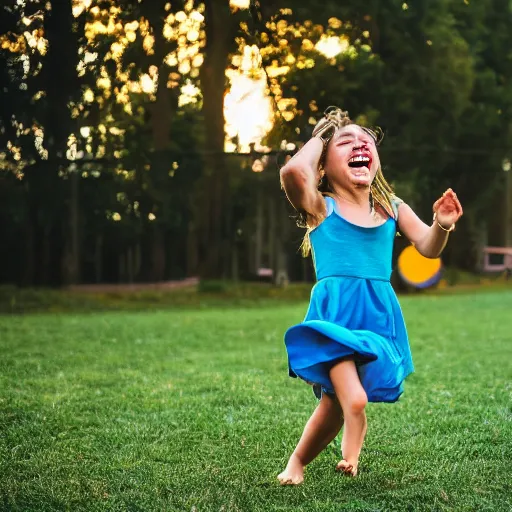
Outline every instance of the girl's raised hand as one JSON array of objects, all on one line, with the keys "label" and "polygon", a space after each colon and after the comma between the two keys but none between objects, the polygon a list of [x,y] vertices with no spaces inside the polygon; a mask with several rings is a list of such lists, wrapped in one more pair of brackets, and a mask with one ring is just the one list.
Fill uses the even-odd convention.
[{"label": "girl's raised hand", "polygon": [[454,191],[450,188],[433,204],[433,210],[437,221],[443,228],[449,229],[452,225],[456,223],[463,213],[462,207]]}]

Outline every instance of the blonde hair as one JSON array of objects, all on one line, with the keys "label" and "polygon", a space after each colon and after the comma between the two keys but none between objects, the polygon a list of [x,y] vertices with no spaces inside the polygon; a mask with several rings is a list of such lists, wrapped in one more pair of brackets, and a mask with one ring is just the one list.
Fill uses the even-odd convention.
[{"label": "blonde hair", "polygon": [[[323,169],[328,145],[336,130],[348,125],[355,124],[350,118],[346,112],[337,107],[328,107],[324,114],[324,116],[316,125],[312,133],[313,136],[320,136],[327,141],[319,163],[319,168]],[[370,204],[377,203],[392,217],[394,217],[392,202],[396,197],[392,188],[384,177],[380,165],[370,187]],[[314,229],[308,226],[306,212],[299,212],[299,220],[298,225],[307,229],[306,233],[300,247],[303,256],[307,257],[311,251],[310,232]],[[326,175],[324,174],[318,185],[318,189],[323,195],[334,196]],[[371,129],[361,126],[360,127],[372,137],[377,145],[382,141],[383,136],[382,132],[379,128]]]}]

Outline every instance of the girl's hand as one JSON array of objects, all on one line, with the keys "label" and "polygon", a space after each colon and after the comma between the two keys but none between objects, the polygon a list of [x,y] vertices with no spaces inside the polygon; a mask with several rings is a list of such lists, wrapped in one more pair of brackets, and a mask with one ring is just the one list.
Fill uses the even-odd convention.
[{"label": "girl's hand", "polygon": [[437,222],[444,228],[449,229],[452,225],[456,223],[463,213],[462,207],[456,195],[451,188],[444,192],[443,196],[434,203],[433,209]]}]

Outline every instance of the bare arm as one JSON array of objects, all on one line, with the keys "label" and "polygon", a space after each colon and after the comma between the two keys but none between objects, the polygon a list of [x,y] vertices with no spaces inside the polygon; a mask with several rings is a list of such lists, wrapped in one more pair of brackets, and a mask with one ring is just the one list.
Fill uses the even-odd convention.
[{"label": "bare arm", "polygon": [[399,208],[399,218],[398,222],[400,230],[409,240],[415,246],[419,253],[428,258],[436,258],[441,254],[448,240],[449,233],[441,229],[435,221],[430,227],[423,222],[407,204],[402,203]]},{"label": "bare arm", "polygon": [[443,194],[443,196],[435,202],[433,208],[437,217],[430,226],[421,221],[411,208],[406,203],[400,204],[398,221],[399,227],[402,232],[414,245],[420,254],[428,258],[437,258],[442,252],[447,242],[449,235],[448,229],[459,219],[462,214],[462,207],[455,193],[450,189]]},{"label": "bare arm", "polygon": [[319,163],[323,149],[323,143],[321,139],[317,137],[313,137],[281,168],[280,172],[281,182],[288,198],[295,209],[305,211],[307,215],[317,222],[326,215],[325,203],[322,196],[317,187],[320,176],[318,171]]}]

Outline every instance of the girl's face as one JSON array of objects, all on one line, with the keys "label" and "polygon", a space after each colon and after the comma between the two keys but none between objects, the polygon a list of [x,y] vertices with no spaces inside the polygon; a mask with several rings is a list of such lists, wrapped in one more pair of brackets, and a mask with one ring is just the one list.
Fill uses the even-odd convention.
[{"label": "girl's face", "polygon": [[359,126],[354,124],[350,124],[337,130],[328,145],[324,167],[327,177],[332,184],[336,183],[346,188],[359,187],[369,187],[371,184],[380,165],[380,162],[375,142],[371,135]]}]

